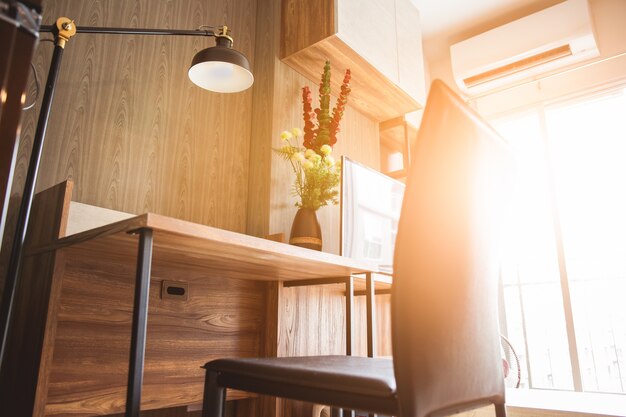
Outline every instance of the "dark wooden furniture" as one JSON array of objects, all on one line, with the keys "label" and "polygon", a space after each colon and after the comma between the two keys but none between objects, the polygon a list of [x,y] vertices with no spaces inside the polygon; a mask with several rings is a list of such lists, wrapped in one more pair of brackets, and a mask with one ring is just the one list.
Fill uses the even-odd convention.
[{"label": "dark wooden furniture", "polygon": [[[72,184],[63,184],[39,195],[33,231],[39,231],[28,241],[15,332],[12,337],[11,368],[1,379],[0,408],[12,415],[76,414],[81,415],[121,413],[126,402],[126,415],[137,415],[138,410],[199,404],[202,397],[203,371],[201,367],[207,357],[236,356],[276,356],[278,301],[282,281],[296,286],[340,281],[346,284],[346,349],[349,354],[353,342],[351,337],[353,288],[364,289],[367,280],[370,294],[374,291],[373,265],[358,261],[153,214],[144,214],[63,238]],[[234,392],[231,398],[246,398],[247,394]]]},{"label": "dark wooden furniture", "polygon": [[[18,145],[19,130],[22,108],[22,96],[26,90],[26,85],[29,75],[29,64],[38,40],[38,25],[25,21],[25,14],[20,14],[29,6],[41,11],[41,1],[21,2],[9,2],[2,0],[0,6],[0,33],[3,41],[0,47],[0,89],[2,93],[0,108],[0,206],[4,208],[0,213],[0,234],[5,230],[6,210],[9,204],[15,160],[17,153],[15,149]],[[13,190],[13,194],[21,195],[21,190]],[[34,12],[32,16],[34,23],[38,16]],[[5,281],[0,278],[0,285]],[[13,236],[8,236],[9,242]]]},{"label": "dark wooden furniture", "polygon": [[[30,105],[33,99],[27,104],[22,101],[27,91],[27,84],[33,52],[37,46],[41,1],[32,1],[28,2],[0,0],[0,76],[0,261],[0,367],[5,366],[6,342],[14,303],[15,275],[11,273],[11,261],[22,246],[25,229],[20,215],[23,195],[28,194],[19,175],[15,175],[16,167],[20,161],[18,157],[23,109],[24,105]],[[31,148],[23,145],[22,140],[22,148]]]},{"label": "dark wooden furniture", "polygon": [[493,252],[499,217],[503,211],[507,188],[510,184],[510,154],[504,142],[443,83],[437,81],[432,85],[405,194],[396,245],[392,291],[392,335],[393,359],[329,356],[253,359],[219,359],[207,363],[203,417],[222,417],[226,388],[232,388],[270,395],[389,415],[418,417],[453,413],[493,403],[498,417],[505,416],[503,371],[501,362],[497,315],[497,261]]}]

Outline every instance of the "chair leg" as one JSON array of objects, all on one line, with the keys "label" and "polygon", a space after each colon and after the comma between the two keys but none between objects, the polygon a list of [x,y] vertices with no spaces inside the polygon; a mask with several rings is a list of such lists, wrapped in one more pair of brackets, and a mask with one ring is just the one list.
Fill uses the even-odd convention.
[{"label": "chair leg", "polygon": [[331,417],[343,417],[343,409],[336,407],[331,407]]},{"label": "chair leg", "polygon": [[339,407],[331,407],[331,417],[355,417],[356,415],[356,411],[354,410],[338,408]]},{"label": "chair leg", "polygon": [[202,417],[223,417],[226,393],[226,388],[217,385],[217,379],[218,373],[213,371],[207,370],[206,375],[204,390]]},{"label": "chair leg", "polygon": [[500,404],[496,403],[495,405],[494,403],[496,417],[506,417],[507,415],[505,404],[503,403]]}]

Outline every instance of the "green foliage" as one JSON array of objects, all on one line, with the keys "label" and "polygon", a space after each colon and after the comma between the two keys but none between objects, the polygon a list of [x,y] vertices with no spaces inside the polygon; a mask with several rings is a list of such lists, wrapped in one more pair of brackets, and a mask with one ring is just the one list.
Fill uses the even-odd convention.
[{"label": "green foliage", "polygon": [[[283,132],[283,138],[285,145],[275,151],[284,159],[290,162],[295,175],[292,193],[300,199],[295,205],[300,208],[307,208],[315,210],[327,205],[338,203],[338,192],[337,187],[340,181],[341,173],[340,162],[336,162],[331,154],[332,149],[327,144],[319,153],[291,143],[293,136],[290,132]],[[299,137],[295,136],[296,143]]]}]

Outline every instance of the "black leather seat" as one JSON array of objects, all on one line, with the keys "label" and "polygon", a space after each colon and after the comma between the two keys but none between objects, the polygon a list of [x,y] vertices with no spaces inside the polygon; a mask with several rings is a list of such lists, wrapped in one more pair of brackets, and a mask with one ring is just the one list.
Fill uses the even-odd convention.
[{"label": "black leather seat", "polygon": [[207,375],[203,411],[203,417],[221,417],[227,388],[383,414],[410,417],[450,414],[493,403],[498,417],[505,417],[503,374],[497,318],[497,289],[498,263],[493,251],[497,243],[498,227],[510,185],[511,162],[508,147],[466,104],[439,80],[432,85],[422,122],[404,197],[395,250],[391,305],[393,359],[332,356],[248,359],[219,359],[206,364]]},{"label": "black leather seat", "polygon": [[394,376],[392,359],[370,358],[351,356],[313,356],[307,357],[224,359],[219,359],[211,362],[207,367],[221,375],[220,382],[228,387],[268,395],[286,397],[303,401],[316,402],[322,396],[329,402],[347,409],[375,409],[380,413],[393,414],[396,410],[396,382]]}]

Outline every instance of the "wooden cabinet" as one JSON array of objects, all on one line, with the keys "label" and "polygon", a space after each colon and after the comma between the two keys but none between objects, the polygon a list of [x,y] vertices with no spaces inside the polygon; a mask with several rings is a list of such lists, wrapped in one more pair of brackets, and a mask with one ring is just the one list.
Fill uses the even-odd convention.
[{"label": "wooden cabinet", "polygon": [[418,102],[421,109],[425,105],[426,95],[426,90],[424,70],[423,53],[421,38],[421,29],[419,12],[409,0],[396,0],[396,25],[398,48],[398,80],[399,86]]},{"label": "wooden cabinet", "polygon": [[338,92],[346,67],[352,70],[352,91],[349,101],[351,105],[373,120],[384,121],[400,116],[423,107],[425,99],[423,60],[419,19],[419,13],[409,0],[368,0],[367,7],[359,0],[282,0],[281,59],[300,73],[318,83],[325,59],[331,60],[333,74],[332,79],[332,90]]}]

